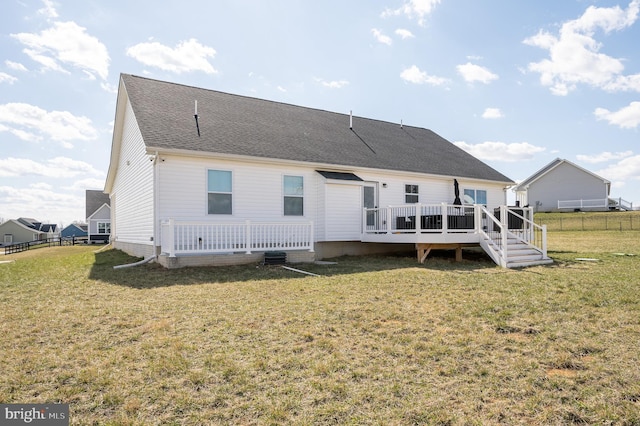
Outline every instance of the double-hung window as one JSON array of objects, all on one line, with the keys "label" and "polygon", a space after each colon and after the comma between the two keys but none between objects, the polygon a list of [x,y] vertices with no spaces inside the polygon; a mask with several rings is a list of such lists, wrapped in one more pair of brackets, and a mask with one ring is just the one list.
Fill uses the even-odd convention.
[{"label": "double-hung window", "polygon": [[487,205],[487,194],[486,190],[464,189],[464,204],[476,204]]},{"label": "double-hung window", "polygon": [[418,203],[419,199],[419,187],[418,185],[406,184],[405,187],[405,203]]},{"label": "double-hung window", "polygon": [[110,222],[97,222],[97,226],[98,234],[110,234]]},{"label": "double-hung window", "polygon": [[303,216],[304,212],[304,195],[303,176],[284,176],[283,183],[284,209],[284,216]]},{"label": "double-hung window", "polygon": [[214,170],[208,170],[207,180],[208,214],[232,214],[232,171]]}]

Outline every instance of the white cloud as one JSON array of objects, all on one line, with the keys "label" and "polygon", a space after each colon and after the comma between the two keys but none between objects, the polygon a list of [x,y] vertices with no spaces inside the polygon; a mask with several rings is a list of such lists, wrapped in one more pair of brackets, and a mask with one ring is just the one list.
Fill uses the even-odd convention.
[{"label": "white cloud", "polygon": [[486,108],[482,115],[482,118],[489,119],[494,119],[503,118],[504,116],[499,108]]},{"label": "white cloud", "polygon": [[429,75],[425,72],[420,70],[416,65],[412,65],[412,66],[406,69],[401,72],[400,77],[404,80],[411,83],[418,84],[429,84],[435,86],[439,86],[447,84],[449,80],[445,78],[434,76]]},{"label": "white cloud", "polygon": [[588,7],[581,17],[563,24],[557,36],[541,30],[535,35],[524,40],[523,43],[550,51],[549,58],[529,64],[528,70],[539,73],[541,84],[550,88],[553,94],[564,96],[576,88],[578,84],[584,84],[610,91],[618,91],[625,90],[640,91],[640,74],[626,76],[622,75],[624,68],[623,61],[599,52],[603,45],[594,38],[595,30],[601,30],[605,33],[622,30],[630,26],[637,20],[640,9],[640,0],[633,0],[625,11],[618,6],[608,8]]},{"label": "white cloud", "polygon": [[5,60],[5,65],[9,68],[16,71],[21,71],[25,72],[29,70],[23,65],[23,64],[8,60]]},{"label": "white cloud", "polygon": [[395,30],[395,34],[399,36],[404,40],[404,39],[413,38],[415,37],[412,32],[406,29],[401,29],[401,28]]},{"label": "white cloud", "polygon": [[14,158],[10,157],[8,158],[0,159],[0,176],[6,177],[35,176],[41,176],[51,178],[71,178],[81,175],[103,176],[104,173],[96,169],[88,163],[65,157],[58,157],[50,159],[45,162],[39,162],[26,158]]},{"label": "white cloud", "polygon": [[91,140],[97,138],[97,132],[88,117],[76,116],[67,111],[46,111],[36,106],[23,103],[0,104],[0,132],[7,131],[26,141],[39,141],[45,139],[51,139],[65,144],[72,140]]},{"label": "white cloud", "polygon": [[490,82],[499,78],[496,74],[492,73],[490,70],[484,67],[469,62],[462,65],[458,65],[456,68],[459,73],[464,79],[466,81],[470,83],[477,81],[485,84],[489,84]]},{"label": "white cloud", "polygon": [[350,83],[346,80],[328,81],[318,78],[314,79],[323,86],[328,88],[335,89],[339,89],[344,87]]},{"label": "white cloud", "polygon": [[92,74],[97,74],[103,81],[107,79],[110,60],[106,46],[97,39],[86,32],[86,28],[80,26],[73,22],[54,22],[53,26],[39,33],[26,33],[10,34],[27,47],[22,51],[33,60],[43,65],[45,69],[66,72],[61,64],[67,64]]},{"label": "white cloud", "polygon": [[56,10],[52,1],[50,0],[43,0],[44,7],[43,8],[38,10],[38,13],[43,15],[47,18],[56,18],[59,16]]},{"label": "white cloud", "polygon": [[425,22],[425,17],[432,12],[435,6],[439,4],[441,0],[407,0],[399,9],[387,9],[382,13],[382,17],[405,15],[411,19],[417,18],[419,25],[423,26]]},{"label": "white cloud", "polygon": [[6,83],[13,84],[16,80],[17,82],[17,78],[10,75],[6,73],[2,72],[0,72],[0,83]]},{"label": "white cloud", "polygon": [[628,151],[612,153],[607,151],[594,155],[577,155],[577,159],[582,162],[590,163],[592,164],[617,160],[623,159],[629,157],[633,155],[633,151]]},{"label": "white cloud", "polygon": [[634,128],[640,126],[640,102],[635,101],[617,111],[612,112],[604,108],[596,108],[594,114],[598,120],[605,120],[609,122],[609,124],[616,125],[622,128]]},{"label": "white cloud", "polygon": [[288,91],[283,87],[279,85],[277,87],[278,92],[279,91],[285,93]]},{"label": "white cloud", "polygon": [[513,143],[493,142],[489,141],[474,145],[461,141],[459,142],[454,142],[455,145],[471,154],[477,158],[483,160],[491,161],[514,162],[533,158],[534,154],[545,151],[545,148],[532,145],[526,142],[520,143]]},{"label": "white cloud", "polygon": [[59,193],[47,188],[43,186],[35,185],[35,187],[28,187],[18,188],[7,186],[0,186],[0,209],[6,217],[5,219],[23,217],[34,217],[47,223],[58,223],[68,224],[75,220],[79,220],[84,221],[84,214],[85,198],[84,193],[80,194],[74,194],[67,192]]},{"label": "white cloud", "polygon": [[627,157],[618,162],[596,172],[596,174],[616,183],[617,183],[619,187],[621,182],[640,181],[640,155]]},{"label": "white cloud", "polygon": [[379,30],[374,28],[371,31],[375,39],[380,43],[382,43],[387,45],[391,45],[392,41],[390,37],[385,35]]},{"label": "white cloud", "polygon": [[156,67],[166,71],[177,73],[197,71],[201,71],[210,74],[215,74],[218,72],[209,62],[207,58],[213,58],[216,53],[215,49],[201,44],[193,38],[186,41],[182,41],[174,48],[169,47],[157,42],[140,43],[128,48],[126,54],[131,57],[148,66]]}]

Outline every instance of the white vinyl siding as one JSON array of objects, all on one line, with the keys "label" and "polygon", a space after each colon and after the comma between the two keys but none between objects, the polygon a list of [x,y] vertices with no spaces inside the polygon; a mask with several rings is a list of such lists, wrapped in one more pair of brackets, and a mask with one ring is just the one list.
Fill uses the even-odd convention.
[{"label": "white vinyl siding", "polygon": [[360,240],[362,215],[362,185],[335,184],[326,184],[326,241],[355,241]]},{"label": "white vinyl siding", "polygon": [[608,197],[607,186],[603,180],[598,178],[593,175],[571,165],[566,163],[563,163],[530,184],[527,195],[527,203],[537,211],[550,211],[558,209],[558,200],[564,201],[569,200],[593,200],[597,199],[604,200]]},{"label": "white vinyl siding", "polygon": [[154,165],[146,151],[142,137],[129,102],[128,101],[124,118],[121,150],[118,165],[118,172],[113,187],[111,196],[116,195],[118,199],[118,205],[113,207],[118,210],[113,212],[118,232],[112,236],[118,241],[153,245],[154,227],[153,170]]}]

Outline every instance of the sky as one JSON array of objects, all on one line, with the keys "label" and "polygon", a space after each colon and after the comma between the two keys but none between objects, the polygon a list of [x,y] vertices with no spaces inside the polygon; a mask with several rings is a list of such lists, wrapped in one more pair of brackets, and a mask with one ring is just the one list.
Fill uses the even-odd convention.
[{"label": "sky", "polygon": [[305,1],[301,0],[166,0],[161,2],[145,0],[4,0],[0,23],[0,220],[28,217],[64,226],[85,219],[85,189],[103,189],[109,162],[119,74],[124,73],[347,114],[431,129],[518,183],[557,158],[566,159],[612,182],[611,196],[640,204],[640,0],[352,0]]}]

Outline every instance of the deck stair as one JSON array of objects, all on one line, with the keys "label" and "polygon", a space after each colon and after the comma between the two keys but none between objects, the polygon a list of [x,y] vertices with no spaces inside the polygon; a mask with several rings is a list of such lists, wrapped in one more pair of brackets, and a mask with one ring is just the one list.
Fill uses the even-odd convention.
[{"label": "deck stair", "polygon": [[506,255],[503,254],[500,242],[501,237],[500,233],[491,232],[481,242],[481,246],[497,264],[507,268],[517,268],[548,264],[553,263],[553,260],[543,254],[541,250],[518,238],[514,235],[507,236]]}]

